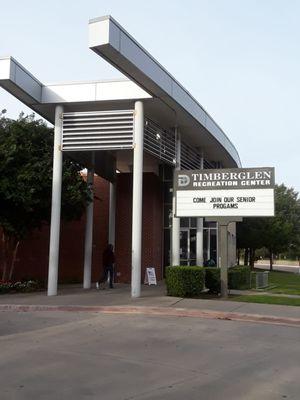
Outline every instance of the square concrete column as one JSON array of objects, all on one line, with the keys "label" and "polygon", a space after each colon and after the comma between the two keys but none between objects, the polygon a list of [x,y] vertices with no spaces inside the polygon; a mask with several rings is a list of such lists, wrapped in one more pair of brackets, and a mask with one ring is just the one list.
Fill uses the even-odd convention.
[{"label": "square concrete column", "polygon": [[141,287],[141,269],[142,247],[142,203],[143,181],[143,152],[144,130],[144,114],[143,103],[138,100],[135,104],[134,133],[133,166],[133,184],[132,207],[132,262],[131,285],[131,295],[133,298],[140,297]]},{"label": "square concrete column", "polygon": [[50,225],[49,261],[48,274],[48,296],[57,295],[58,273],[59,254],[60,234],[61,204],[62,173],[63,159],[63,154],[61,148],[63,125],[63,108],[61,105],[57,105],[55,109],[54,143],[53,152],[53,167],[52,190],[51,220]]},{"label": "square concrete column", "polygon": [[218,226],[218,267],[220,268],[221,282],[221,296],[225,298],[228,296],[228,268],[229,264],[228,259],[228,224],[231,222],[241,222],[243,218],[239,217],[218,217],[214,218],[205,218],[206,221],[213,221],[217,222]]},{"label": "square concrete column", "polygon": [[220,219],[218,221],[218,252],[219,264],[221,280],[221,296],[224,298],[228,297],[228,227],[228,221]]}]

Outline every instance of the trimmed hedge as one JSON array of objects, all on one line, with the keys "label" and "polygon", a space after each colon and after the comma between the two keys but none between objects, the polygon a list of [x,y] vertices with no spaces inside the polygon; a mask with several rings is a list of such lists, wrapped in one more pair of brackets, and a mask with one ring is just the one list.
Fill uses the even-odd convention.
[{"label": "trimmed hedge", "polygon": [[229,289],[237,289],[241,290],[250,289],[251,285],[251,272],[250,267],[244,266],[236,266],[228,269],[228,285]]},{"label": "trimmed hedge", "polygon": [[[245,266],[237,266],[228,268],[228,289],[237,289],[242,290],[251,288],[250,282],[251,272],[249,267]],[[220,268],[215,267],[211,268],[205,268],[205,287],[212,293],[216,293],[216,294],[220,293],[221,289],[220,272]]]},{"label": "trimmed hedge", "polygon": [[219,268],[215,267],[206,267],[204,268],[205,272],[205,287],[210,291],[208,292],[216,294],[220,293],[221,289],[220,270]]},{"label": "trimmed hedge", "polygon": [[196,266],[175,266],[171,267],[166,267],[166,279],[167,295],[171,296],[180,297],[195,297],[200,295],[204,288],[204,268]]}]

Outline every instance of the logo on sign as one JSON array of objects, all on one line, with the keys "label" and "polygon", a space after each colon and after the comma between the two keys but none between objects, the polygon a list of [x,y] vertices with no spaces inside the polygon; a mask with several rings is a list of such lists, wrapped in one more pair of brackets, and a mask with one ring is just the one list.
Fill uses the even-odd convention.
[{"label": "logo on sign", "polygon": [[178,175],[178,187],[184,187],[189,185],[190,181],[190,177],[187,175],[180,174],[182,175]]}]

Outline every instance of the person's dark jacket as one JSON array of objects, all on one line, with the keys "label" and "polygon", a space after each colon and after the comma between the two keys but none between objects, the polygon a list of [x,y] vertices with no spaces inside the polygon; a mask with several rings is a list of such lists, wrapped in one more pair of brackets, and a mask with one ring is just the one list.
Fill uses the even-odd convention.
[{"label": "person's dark jacket", "polygon": [[114,264],[115,260],[114,252],[109,248],[106,248],[103,253],[103,266],[110,266]]}]

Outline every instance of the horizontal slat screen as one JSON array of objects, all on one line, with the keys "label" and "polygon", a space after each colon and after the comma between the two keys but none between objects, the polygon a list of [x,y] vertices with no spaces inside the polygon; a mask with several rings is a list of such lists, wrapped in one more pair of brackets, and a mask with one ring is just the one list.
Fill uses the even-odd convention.
[{"label": "horizontal slat screen", "polygon": [[133,148],[133,133],[134,117],[133,110],[120,110],[116,111],[82,112],[69,112],[63,114],[63,128],[62,151],[81,151],[104,150],[129,149]]},{"label": "horizontal slat screen", "polygon": [[145,122],[144,143],[144,149],[145,151],[166,162],[173,165],[175,164],[175,157],[176,149],[175,134],[170,131],[164,130],[158,125],[152,121],[147,118]]}]

